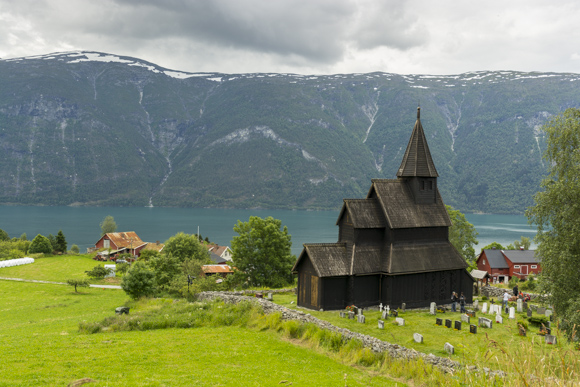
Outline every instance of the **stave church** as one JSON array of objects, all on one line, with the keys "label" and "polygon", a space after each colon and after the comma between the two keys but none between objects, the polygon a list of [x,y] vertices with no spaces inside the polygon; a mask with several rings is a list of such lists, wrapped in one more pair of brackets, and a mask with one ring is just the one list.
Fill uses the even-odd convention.
[{"label": "stave church", "polygon": [[473,290],[473,279],[467,270],[467,263],[451,243],[448,236],[451,222],[437,187],[438,174],[431,156],[420,118],[420,108],[418,108],[416,121],[396,179],[372,179],[366,199],[344,199],[338,219],[338,241],[334,243],[306,243],[292,270],[298,277],[298,305],[309,309],[336,310],[351,305],[367,307],[381,304],[396,308],[405,303],[407,308],[429,307],[430,303],[449,304],[452,291],[463,292],[468,303],[472,302]]}]

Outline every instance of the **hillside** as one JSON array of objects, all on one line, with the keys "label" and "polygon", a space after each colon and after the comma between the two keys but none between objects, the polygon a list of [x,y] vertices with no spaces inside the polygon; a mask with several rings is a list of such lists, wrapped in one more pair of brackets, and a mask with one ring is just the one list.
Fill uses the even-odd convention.
[{"label": "hillside", "polygon": [[384,73],[307,76],[292,74],[247,74],[187,73],[165,69],[139,59],[92,52],[72,52],[36,57],[0,60],[0,204],[227,207],[232,208],[338,208],[344,198],[365,196],[372,178],[394,178],[416,118],[416,104],[421,103],[421,118],[440,177],[439,186],[445,202],[467,212],[519,213],[529,206],[545,171],[542,155],[544,141],[540,126],[552,115],[580,104],[579,74],[499,72],[480,72],[449,76],[400,75]]}]

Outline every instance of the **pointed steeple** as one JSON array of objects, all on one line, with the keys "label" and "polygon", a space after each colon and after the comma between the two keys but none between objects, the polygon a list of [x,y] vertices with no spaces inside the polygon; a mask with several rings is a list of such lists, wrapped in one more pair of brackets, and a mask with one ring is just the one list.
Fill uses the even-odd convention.
[{"label": "pointed steeple", "polygon": [[420,118],[420,107],[417,107],[417,119],[401,164],[396,177],[430,177],[437,178],[438,174],[431,156]]}]

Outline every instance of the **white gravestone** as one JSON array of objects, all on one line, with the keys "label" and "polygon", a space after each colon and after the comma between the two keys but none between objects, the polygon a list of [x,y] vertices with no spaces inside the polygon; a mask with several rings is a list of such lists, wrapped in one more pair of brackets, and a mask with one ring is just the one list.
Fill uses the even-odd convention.
[{"label": "white gravestone", "polygon": [[470,317],[466,314],[462,314],[461,317],[462,322],[464,322],[468,324],[470,323]]},{"label": "white gravestone", "polygon": [[436,313],[436,303],[434,302],[433,301],[430,305],[430,313],[431,315],[435,315]]},{"label": "white gravestone", "polygon": [[515,319],[515,309],[514,307],[510,307],[509,310],[509,319]]},{"label": "white gravestone", "polygon": [[473,304],[473,309],[477,311],[479,306],[479,300],[475,300]]},{"label": "white gravestone", "polygon": [[549,319],[553,312],[551,309],[547,309],[545,312],[545,316]]},{"label": "white gravestone", "polygon": [[449,343],[445,343],[444,348],[446,352],[450,354],[454,354],[454,347]]},{"label": "white gravestone", "polygon": [[413,336],[414,341],[417,343],[423,343],[423,337],[422,335],[418,333],[414,333]]},{"label": "white gravestone", "polygon": [[545,343],[555,345],[557,344],[557,340],[556,336],[552,335],[545,335]]},{"label": "white gravestone", "polygon": [[384,320],[388,318],[388,313],[385,309],[382,313],[382,319]]},{"label": "white gravestone", "polygon": [[379,306],[379,311],[382,311],[383,306],[381,302]]},{"label": "white gravestone", "polygon": [[495,304],[491,304],[493,305],[490,305],[489,312],[489,314],[495,314]]},{"label": "white gravestone", "polygon": [[483,303],[482,309],[482,313],[487,313],[487,303]]},{"label": "white gravestone", "polygon": [[495,320],[496,323],[503,323],[503,317],[499,314],[497,314]]},{"label": "white gravestone", "polygon": [[388,304],[386,308],[387,315],[389,315],[390,311],[390,308]]},{"label": "white gravestone", "polygon": [[384,329],[384,321],[380,320],[378,320],[378,328],[380,329]]},{"label": "white gravestone", "polygon": [[405,324],[405,320],[403,318],[397,317],[395,320],[399,326],[404,326]]},{"label": "white gravestone", "polygon": [[361,314],[357,316],[359,324],[360,323],[365,323],[365,316]]},{"label": "white gravestone", "polygon": [[522,313],[523,311],[523,300],[521,299],[517,299],[517,311],[518,313]]},{"label": "white gravestone", "polygon": [[479,326],[487,328],[492,328],[492,322],[491,320],[486,318],[480,317],[478,321],[479,325]]}]

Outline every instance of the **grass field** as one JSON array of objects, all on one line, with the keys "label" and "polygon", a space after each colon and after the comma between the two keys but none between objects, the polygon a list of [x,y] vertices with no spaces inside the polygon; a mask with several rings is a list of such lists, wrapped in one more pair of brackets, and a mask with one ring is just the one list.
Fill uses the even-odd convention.
[{"label": "grass field", "polygon": [[1,302],[0,312],[0,386],[65,386],[76,379],[89,378],[97,380],[89,386],[257,386],[276,385],[285,380],[296,386],[336,386],[345,384],[343,375],[347,375],[348,386],[403,386],[371,371],[345,365],[322,354],[282,340],[276,332],[233,327],[176,329],[136,332],[107,332],[91,335],[79,333],[79,321],[99,321],[114,314],[115,307],[123,305],[128,298],[122,290],[85,289],[78,295],[68,286],[0,281]]}]

